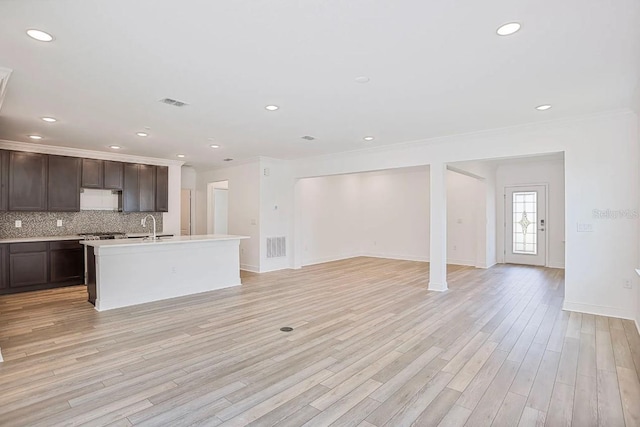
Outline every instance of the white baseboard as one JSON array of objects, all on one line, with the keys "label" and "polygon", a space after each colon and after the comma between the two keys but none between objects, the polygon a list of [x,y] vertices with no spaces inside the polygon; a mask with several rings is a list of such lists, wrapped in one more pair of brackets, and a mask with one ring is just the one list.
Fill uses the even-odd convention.
[{"label": "white baseboard", "polygon": [[307,261],[303,261],[302,266],[307,266],[342,260],[353,258],[361,256],[361,254],[357,253],[355,254],[346,254],[338,256],[323,257],[314,259]]},{"label": "white baseboard", "polygon": [[551,268],[564,269],[565,269],[565,265],[564,262],[549,261],[547,267]]},{"label": "white baseboard", "polygon": [[494,262],[488,265],[475,265],[476,268],[483,269],[488,269],[496,265],[498,263]]},{"label": "white baseboard", "polygon": [[247,264],[240,264],[240,270],[247,271],[251,272],[258,273],[260,272],[259,267]]},{"label": "white baseboard", "polygon": [[447,264],[454,265],[475,267],[475,260],[452,259],[447,259]]},{"label": "white baseboard", "polygon": [[[612,317],[629,320],[635,320],[631,314],[624,310],[614,307],[569,302],[565,301],[563,305],[563,310],[610,317]],[[636,325],[637,327],[637,320]]]},{"label": "white baseboard", "polygon": [[404,255],[396,254],[372,253],[363,253],[355,256],[371,257],[374,258],[401,260],[410,261],[425,262],[429,262],[429,257],[425,256],[420,256]]}]

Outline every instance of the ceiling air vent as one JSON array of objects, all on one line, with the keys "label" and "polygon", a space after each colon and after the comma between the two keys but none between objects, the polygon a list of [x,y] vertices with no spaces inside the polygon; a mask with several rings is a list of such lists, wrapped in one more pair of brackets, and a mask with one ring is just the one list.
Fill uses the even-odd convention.
[{"label": "ceiling air vent", "polygon": [[158,101],[165,104],[170,105],[177,107],[183,107],[188,105],[188,104],[182,101],[177,100],[169,98],[165,98]]},{"label": "ceiling air vent", "polygon": [[224,159],[223,160],[223,161],[228,162],[233,161],[233,159],[231,158],[226,158]]},{"label": "ceiling air vent", "polygon": [[308,141],[312,141],[316,139],[315,137],[307,135],[303,136],[300,138]]}]

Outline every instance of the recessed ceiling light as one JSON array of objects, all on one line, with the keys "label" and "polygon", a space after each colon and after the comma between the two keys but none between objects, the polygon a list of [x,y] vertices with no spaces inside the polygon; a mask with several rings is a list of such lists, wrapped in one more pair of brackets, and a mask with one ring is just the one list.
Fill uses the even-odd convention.
[{"label": "recessed ceiling light", "polygon": [[521,29],[521,24],[517,22],[510,22],[512,23],[507,23],[499,27],[496,31],[498,35],[502,36],[506,36],[511,35],[515,33]]},{"label": "recessed ceiling light", "polygon": [[544,111],[549,109],[553,107],[552,106],[548,104],[543,104],[545,105],[540,105],[534,108],[539,111]]},{"label": "recessed ceiling light", "polygon": [[216,144],[211,144],[209,147],[213,149],[217,149],[221,147],[220,146]]},{"label": "recessed ceiling light", "polygon": [[178,154],[177,157],[179,158],[183,158],[186,156],[183,154]]},{"label": "recessed ceiling light", "polygon": [[365,136],[363,139],[366,141],[370,141],[374,140],[374,137],[372,136]]},{"label": "recessed ceiling light", "polygon": [[279,109],[280,108],[276,105],[268,105],[264,108],[269,111],[275,111]]},{"label": "recessed ceiling light", "polygon": [[147,137],[148,135],[148,133],[144,132],[137,132],[136,135],[140,137]]},{"label": "recessed ceiling light", "polygon": [[42,120],[49,123],[53,123],[57,121],[58,120],[52,117],[42,117],[41,120]]},{"label": "recessed ceiling light", "polygon": [[111,145],[109,148],[117,150],[121,148],[120,146],[116,145]]},{"label": "recessed ceiling light", "polygon": [[44,42],[49,42],[53,40],[54,39],[52,35],[43,31],[35,29],[30,29],[26,31],[27,35],[36,40]]},{"label": "recessed ceiling light", "polygon": [[355,81],[358,83],[368,83],[370,80],[370,78],[366,76],[360,76],[355,79]]},{"label": "recessed ceiling light", "polygon": [[44,137],[37,135],[29,135],[29,138],[36,140],[40,140]]}]

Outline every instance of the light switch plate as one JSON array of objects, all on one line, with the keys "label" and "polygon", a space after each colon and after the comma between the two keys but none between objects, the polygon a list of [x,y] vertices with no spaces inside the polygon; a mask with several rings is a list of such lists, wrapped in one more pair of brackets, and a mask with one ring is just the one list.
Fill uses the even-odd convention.
[{"label": "light switch plate", "polygon": [[57,227],[62,227],[63,225],[63,221],[60,219],[58,219],[57,222]]},{"label": "light switch plate", "polygon": [[22,227],[22,223],[21,220],[15,220],[15,226],[16,228],[20,228]]}]

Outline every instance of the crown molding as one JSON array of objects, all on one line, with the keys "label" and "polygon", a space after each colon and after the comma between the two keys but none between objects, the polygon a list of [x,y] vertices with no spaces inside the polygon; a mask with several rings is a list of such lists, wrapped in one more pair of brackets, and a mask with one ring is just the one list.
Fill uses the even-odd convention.
[{"label": "crown molding", "polygon": [[165,166],[182,166],[185,162],[181,161],[131,155],[96,151],[66,147],[45,145],[4,140],[0,140],[0,149],[58,155],[96,159],[156,165]]}]

